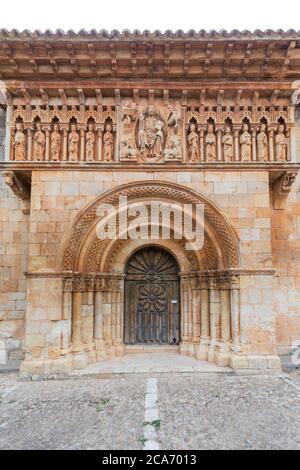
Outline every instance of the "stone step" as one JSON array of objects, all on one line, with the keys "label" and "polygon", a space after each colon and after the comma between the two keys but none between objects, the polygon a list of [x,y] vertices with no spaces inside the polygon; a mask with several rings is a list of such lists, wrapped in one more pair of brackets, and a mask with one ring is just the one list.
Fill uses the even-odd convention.
[{"label": "stone step", "polygon": [[128,354],[152,353],[160,353],[165,352],[170,353],[179,354],[179,346],[177,345],[141,345],[137,344],[135,345],[126,345],[125,348],[125,353]]}]

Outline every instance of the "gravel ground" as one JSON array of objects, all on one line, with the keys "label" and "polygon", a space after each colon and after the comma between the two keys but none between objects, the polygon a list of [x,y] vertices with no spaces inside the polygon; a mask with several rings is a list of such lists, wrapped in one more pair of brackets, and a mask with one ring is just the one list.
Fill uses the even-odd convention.
[{"label": "gravel ground", "polygon": [[[158,374],[158,402],[160,422],[159,437],[161,448],[166,450],[205,449],[300,449],[300,370],[277,376],[239,376],[223,374]],[[17,373],[0,374],[0,449],[141,449],[143,440],[144,404],[147,377],[137,374],[104,379],[88,378],[84,379],[30,382],[20,382]]]}]

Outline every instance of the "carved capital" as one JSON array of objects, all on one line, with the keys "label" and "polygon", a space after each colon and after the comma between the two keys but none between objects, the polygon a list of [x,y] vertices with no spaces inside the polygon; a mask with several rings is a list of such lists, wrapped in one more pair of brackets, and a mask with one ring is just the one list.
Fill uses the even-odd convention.
[{"label": "carved capital", "polygon": [[73,288],[73,278],[64,278],[63,281],[63,292],[72,292]]},{"label": "carved capital", "polygon": [[233,289],[239,289],[240,287],[240,277],[237,275],[233,275],[232,277],[231,275],[230,282],[230,288]]},{"label": "carved capital", "polygon": [[277,210],[281,210],[285,209],[286,202],[289,194],[291,191],[292,186],[295,181],[297,176],[297,172],[293,171],[287,171],[278,179],[274,182],[273,189],[273,207]]},{"label": "carved capital", "polygon": [[24,201],[30,199],[30,187],[27,183],[17,176],[15,172],[11,171],[4,171],[2,174],[2,178],[3,176],[5,182],[10,188],[16,196],[20,199]]}]

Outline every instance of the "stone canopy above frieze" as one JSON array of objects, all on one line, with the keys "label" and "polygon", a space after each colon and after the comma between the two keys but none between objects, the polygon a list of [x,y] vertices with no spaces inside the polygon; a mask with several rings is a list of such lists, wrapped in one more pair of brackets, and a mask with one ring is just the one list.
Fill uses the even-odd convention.
[{"label": "stone canopy above frieze", "polygon": [[249,106],[244,106],[236,100],[225,106],[221,104],[212,105],[204,101],[197,104],[184,102],[180,99],[171,99],[165,96],[164,100],[158,99],[152,94],[149,99],[143,98],[138,100],[120,99],[113,105],[57,105],[11,105],[11,116],[9,124],[10,142],[10,160],[16,162],[47,163],[95,163],[102,164],[129,163],[134,164],[193,163],[217,163],[286,162],[292,160],[291,149],[291,137],[294,125],[293,106],[272,104],[265,106],[256,101]]}]

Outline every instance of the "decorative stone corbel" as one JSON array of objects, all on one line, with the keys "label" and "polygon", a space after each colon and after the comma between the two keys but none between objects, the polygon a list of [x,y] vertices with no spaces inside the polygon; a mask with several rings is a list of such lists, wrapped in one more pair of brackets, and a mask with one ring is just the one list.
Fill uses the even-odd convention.
[{"label": "decorative stone corbel", "polygon": [[292,186],[295,181],[297,176],[297,172],[293,171],[287,171],[279,178],[274,182],[273,189],[273,207],[277,210],[281,210],[285,209],[286,201],[291,190]]},{"label": "decorative stone corbel", "polygon": [[29,214],[30,210],[30,186],[17,176],[15,172],[11,171],[3,171],[2,176],[5,182],[10,188],[13,192],[22,202],[22,212],[25,214]]}]

